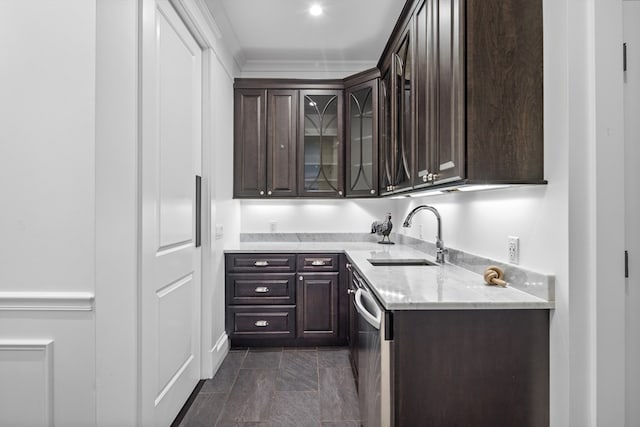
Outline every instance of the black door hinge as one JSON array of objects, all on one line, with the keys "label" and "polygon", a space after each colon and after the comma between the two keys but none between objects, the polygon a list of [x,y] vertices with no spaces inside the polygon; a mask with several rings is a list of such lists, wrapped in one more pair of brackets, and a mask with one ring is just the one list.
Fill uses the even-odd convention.
[{"label": "black door hinge", "polygon": [[629,268],[628,255],[628,251],[625,250],[625,278],[629,278]]},{"label": "black door hinge", "polygon": [[623,43],[623,71],[626,72],[627,70],[627,44],[625,43]]}]

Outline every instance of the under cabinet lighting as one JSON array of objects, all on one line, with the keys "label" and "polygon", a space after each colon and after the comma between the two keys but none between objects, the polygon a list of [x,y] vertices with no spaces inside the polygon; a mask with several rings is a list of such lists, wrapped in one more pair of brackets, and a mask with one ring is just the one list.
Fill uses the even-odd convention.
[{"label": "under cabinet lighting", "polygon": [[463,186],[456,189],[459,191],[479,191],[496,189],[512,187],[509,185],[470,185],[468,186]]},{"label": "under cabinet lighting", "polygon": [[414,198],[418,197],[422,197],[435,195],[452,193],[461,192],[471,192],[489,190],[507,188],[513,187],[513,185],[495,184],[490,184],[488,185],[462,185],[458,187],[437,189],[428,190],[410,193],[407,196]]},{"label": "under cabinet lighting", "polygon": [[323,10],[321,6],[317,4],[315,4],[310,7],[309,12],[312,16],[320,16],[323,12]]}]

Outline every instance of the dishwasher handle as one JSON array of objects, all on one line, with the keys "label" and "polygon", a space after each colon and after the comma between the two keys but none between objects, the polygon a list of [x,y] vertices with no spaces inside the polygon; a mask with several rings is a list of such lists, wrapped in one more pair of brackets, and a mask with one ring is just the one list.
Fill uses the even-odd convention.
[{"label": "dishwasher handle", "polygon": [[[382,311],[377,304],[371,295],[366,291],[361,288],[356,290],[354,302],[357,312],[373,327],[378,330],[380,329],[381,325],[382,315]],[[368,300],[369,304],[367,305],[374,307],[376,312],[371,314],[364,306],[362,302],[363,298]]]}]

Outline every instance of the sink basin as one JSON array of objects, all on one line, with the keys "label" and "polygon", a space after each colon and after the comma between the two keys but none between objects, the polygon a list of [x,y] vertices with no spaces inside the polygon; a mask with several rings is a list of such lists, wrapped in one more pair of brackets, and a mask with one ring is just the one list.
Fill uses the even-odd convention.
[{"label": "sink basin", "polygon": [[368,262],[374,266],[436,266],[437,264],[433,262],[429,261],[425,259],[377,259],[367,259]]}]

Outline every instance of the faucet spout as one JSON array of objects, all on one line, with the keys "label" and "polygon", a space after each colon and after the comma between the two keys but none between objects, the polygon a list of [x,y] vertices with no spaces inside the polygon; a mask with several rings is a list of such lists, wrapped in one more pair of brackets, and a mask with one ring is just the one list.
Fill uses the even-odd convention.
[{"label": "faucet spout", "polygon": [[449,252],[445,247],[442,238],[441,216],[435,207],[426,205],[420,205],[412,210],[405,219],[403,223],[403,227],[408,228],[412,226],[412,220],[416,213],[422,210],[427,210],[431,212],[436,216],[437,222],[436,251],[436,262],[441,264],[445,262],[444,259],[444,255]]}]

